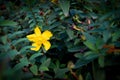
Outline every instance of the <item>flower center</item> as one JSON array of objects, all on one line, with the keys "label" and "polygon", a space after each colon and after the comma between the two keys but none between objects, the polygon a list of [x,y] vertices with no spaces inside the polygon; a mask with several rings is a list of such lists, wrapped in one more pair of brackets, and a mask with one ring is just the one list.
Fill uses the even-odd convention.
[{"label": "flower center", "polygon": [[43,43],[47,40],[43,38],[45,37],[39,36],[35,39],[38,41],[35,41],[39,44]]}]

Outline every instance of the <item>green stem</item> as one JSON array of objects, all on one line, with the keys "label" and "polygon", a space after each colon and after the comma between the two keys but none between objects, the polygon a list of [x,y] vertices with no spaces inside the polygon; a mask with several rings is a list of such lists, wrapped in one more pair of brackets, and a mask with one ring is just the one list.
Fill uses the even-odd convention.
[{"label": "green stem", "polygon": [[105,72],[103,68],[100,68],[98,63],[94,61],[92,63],[93,76],[94,80],[105,80]]}]

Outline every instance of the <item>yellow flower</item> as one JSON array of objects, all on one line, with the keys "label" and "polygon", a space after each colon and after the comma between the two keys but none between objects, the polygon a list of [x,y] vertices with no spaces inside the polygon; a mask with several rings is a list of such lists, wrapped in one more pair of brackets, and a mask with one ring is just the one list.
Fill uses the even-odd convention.
[{"label": "yellow flower", "polygon": [[35,30],[34,28],[34,34],[27,35],[28,41],[29,39],[32,43],[33,41],[32,46],[34,46],[34,47],[30,49],[36,51],[38,51],[41,47],[43,43],[43,45],[46,51],[49,49],[50,49],[51,45],[51,44],[48,40],[54,35],[49,31],[47,30],[42,33],[41,34],[41,29],[40,31],[39,26],[36,26]]}]

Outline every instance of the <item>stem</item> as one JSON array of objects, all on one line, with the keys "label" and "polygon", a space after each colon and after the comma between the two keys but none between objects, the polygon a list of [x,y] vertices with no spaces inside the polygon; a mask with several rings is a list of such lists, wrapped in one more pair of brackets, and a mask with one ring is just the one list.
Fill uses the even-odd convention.
[{"label": "stem", "polygon": [[71,68],[70,70],[69,68],[70,72],[76,80],[79,80],[78,77],[75,72],[73,72]]},{"label": "stem", "polygon": [[93,61],[92,64],[93,75],[93,79],[96,80],[105,80],[105,72],[103,68],[100,68],[98,63],[95,63],[95,61]]}]

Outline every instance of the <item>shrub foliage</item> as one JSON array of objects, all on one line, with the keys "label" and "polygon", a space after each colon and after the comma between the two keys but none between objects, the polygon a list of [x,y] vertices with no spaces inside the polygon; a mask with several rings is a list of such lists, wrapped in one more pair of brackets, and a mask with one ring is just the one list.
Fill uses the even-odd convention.
[{"label": "shrub foliage", "polygon": [[[106,80],[105,68],[109,66],[120,65],[114,58],[119,58],[120,49],[120,27],[119,29],[120,23],[120,4],[119,0],[14,0],[5,0],[0,3],[0,59],[0,78],[7,80],[26,80],[24,79],[33,80],[89,80]],[[35,26],[39,26],[41,32],[48,30],[54,35],[50,39],[51,46],[49,50],[45,50],[43,45],[38,51],[34,51],[30,49],[34,47],[30,41],[28,40],[26,36],[34,33]]]}]

